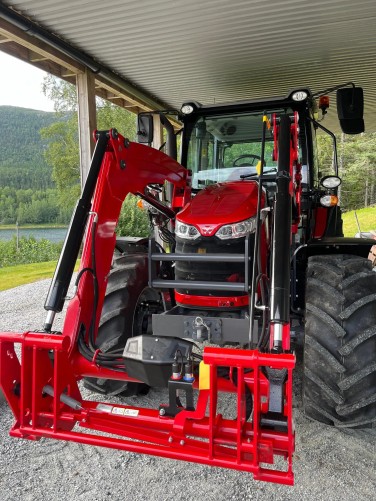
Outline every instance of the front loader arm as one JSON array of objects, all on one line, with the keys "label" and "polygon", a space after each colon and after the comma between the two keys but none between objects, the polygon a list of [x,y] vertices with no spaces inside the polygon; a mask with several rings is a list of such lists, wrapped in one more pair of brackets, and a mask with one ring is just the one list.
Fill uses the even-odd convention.
[{"label": "front loader arm", "polygon": [[[96,132],[97,143],[83,192],[78,202],[70,224],[63,248],[49,291],[44,307],[48,312],[44,330],[51,331],[55,313],[62,310],[64,302],[89,216],[93,221],[87,232],[80,268],[92,270],[93,249],[100,257],[93,272],[97,274],[99,302],[104,295],[106,286],[105,280],[110,268],[116,237],[115,231],[123,200],[130,193],[143,193],[148,184],[162,184],[167,181],[180,188],[185,187],[186,169],[165,154],[149,147],[131,142],[113,130]],[[92,284],[86,273],[80,285],[78,294],[80,305],[79,326],[83,320],[85,326],[89,319],[88,309],[92,309],[92,302],[88,298],[93,298]],[[97,231],[93,239],[92,228]],[[68,315],[67,320],[72,328]]]},{"label": "front loader arm", "polygon": [[[81,241],[75,242],[74,226],[86,234],[82,255],[77,292],[69,304],[62,332],[34,332],[18,333],[0,332],[0,385],[16,419],[11,432],[13,437],[33,439],[43,437],[66,440],[251,472],[255,479],[292,485],[294,480],[292,465],[295,436],[292,414],[292,373],[296,358],[290,353],[261,353],[257,350],[205,348],[199,371],[187,382],[169,380],[169,406],[162,403],[158,409],[83,400],[78,383],[83,376],[132,381],[126,371],[127,363],[121,356],[123,367],[98,364],[99,350],[95,350],[95,336],[100,316],[116,240],[115,230],[123,200],[128,193],[143,193],[147,184],[168,181],[179,189],[185,187],[187,171],[171,158],[146,146],[130,143],[114,131],[98,133],[103,149],[99,167],[96,159],[97,176],[89,176],[80,205],[80,210],[75,213],[51,287],[54,292],[48,299],[50,322],[54,313],[62,308]],[[282,406],[278,422],[270,413],[271,403],[275,401],[267,373],[286,370],[285,382],[279,386],[278,399]],[[227,391],[236,394],[236,418],[226,418],[219,411],[219,402]],[[195,391],[193,408],[177,405],[176,391],[187,391],[186,398]],[[88,358],[78,349],[80,341],[89,344],[91,332],[95,351]],[[15,343],[21,345],[21,358],[19,362],[14,348]],[[285,459],[281,468],[275,462],[277,455]],[[173,406],[177,413],[168,413]]]}]

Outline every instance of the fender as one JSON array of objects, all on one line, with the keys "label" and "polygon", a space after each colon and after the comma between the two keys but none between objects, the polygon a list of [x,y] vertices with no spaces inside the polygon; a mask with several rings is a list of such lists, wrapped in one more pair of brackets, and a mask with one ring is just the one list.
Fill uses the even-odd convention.
[{"label": "fender", "polygon": [[295,251],[294,258],[307,260],[309,256],[328,254],[349,254],[356,255],[367,258],[370,247],[376,242],[372,239],[361,239],[353,237],[325,237],[323,238],[310,240],[307,244],[301,246]]}]

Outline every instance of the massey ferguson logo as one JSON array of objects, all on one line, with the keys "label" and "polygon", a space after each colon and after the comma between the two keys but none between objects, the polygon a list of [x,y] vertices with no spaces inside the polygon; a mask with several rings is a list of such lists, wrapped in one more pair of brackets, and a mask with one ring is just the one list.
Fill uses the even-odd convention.
[{"label": "massey ferguson logo", "polygon": [[201,229],[203,235],[210,235],[213,231],[215,227],[216,226],[212,226],[206,225],[204,226],[202,226]]}]

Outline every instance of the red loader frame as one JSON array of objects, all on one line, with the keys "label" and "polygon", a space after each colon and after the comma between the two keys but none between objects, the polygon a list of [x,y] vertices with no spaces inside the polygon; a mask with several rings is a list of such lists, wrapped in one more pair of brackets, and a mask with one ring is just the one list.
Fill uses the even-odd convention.
[{"label": "red loader frame", "polygon": [[[96,184],[92,207],[87,217],[97,224],[89,224],[81,261],[81,270],[93,267],[92,244],[98,257],[96,271],[98,283],[97,305],[94,309],[94,285],[89,273],[83,272],[76,294],[70,302],[62,332],[50,332],[0,333],[0,385],[15,417],[15,423],[10,432],[12,436],[34,440],[44,437],[66,440],[247,471],[253,473],[255,479],[292,485],[294,480],[292,468],[292,457],[294,449],[294,428],[292,418],[292,372],[296,362],[293,354],[266,354],[258,351],[205,347],[198,380],[192,384],[198,393],[194,410],[181,409],[175,417],[169,417],[159,410],[83,400],[77,382],[84,377],[131,380],[126,371],[118,372],[96,365],[97,352],[91,361],[84,358],[77,348],[81,325],[88,326],[95,310],[95,330],[98,326],[116,239],[115,230],[122,203],[128,193],[142,193],[149,183],[172,182],[178,194],[184,192],[187,171],[170,157],[149,147],[129,142],[113,130],[105,133],[105,147]],[[283,390],[283,414],[287,424],[283,431],[276,431],[262,425],[262,415],[267,413],[270,396],[270,385],[264,371],[264,367],[276,369],[286,369],[287,375]],[[218,411],[218,402],[223,391],[237,394],[236,419],[225,419]],[[230,373],[237,371],[237,384],[219,375],[218,367],[228,367]],[[252,392],[253,410],[250,420],[246,418],[246,391]],[[274,462],[277,455],[286,459],[278,470]],[[15,350],[15,343],[21,346],[20,361]],[[85,432],[72,431],[77,423]],[[97,432],[109,433],[117,437],[100,436]]]}]

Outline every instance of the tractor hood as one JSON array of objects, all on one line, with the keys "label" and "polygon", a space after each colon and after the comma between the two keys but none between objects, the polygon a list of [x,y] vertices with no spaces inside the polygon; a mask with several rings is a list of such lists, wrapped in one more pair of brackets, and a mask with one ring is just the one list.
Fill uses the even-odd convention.
[{"label": "tractor hood", "polygon": [[257,205],[257,198],[258,184],[254,181],[233,181],[235,182],[220,183],[208,186],[197,194],[185,207],[177,216],[178,220],[187,224],[195,226],[203,236],[211,236],[215,234],[221,226],[242,221],[252,217],[256,215]]}]

